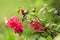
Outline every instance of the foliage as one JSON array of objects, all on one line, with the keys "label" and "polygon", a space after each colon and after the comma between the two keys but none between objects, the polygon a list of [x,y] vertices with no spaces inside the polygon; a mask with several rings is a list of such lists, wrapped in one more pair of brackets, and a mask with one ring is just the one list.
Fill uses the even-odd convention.
[{"label": "foliage", "polygon": [[[38,1],[34,0],[32,1],[32,0],[30,1],[30,0],[26,0],[25,2],[24,0],[18,0],[18,1],[14,0],[15,1],[15,3],[13,3],[13,1],[11,2],[11,4],[8,5],[9,8],[9,5],[11,5],[10,8],[5,9],[8,10],[8,13],[7,13],[7,11],[3,13],[7,13],[7,15],[6,14],[2,14],[4,16],[6,15],[7,18],[11,17],[11,16],[17,16],[18,18],[20,18],[21,23],[22,22],[23,26],[26,26],[24,27],[24,30],[22,33],[19,37],[18,34],[16,34],[13,32],[13,29],[10,29],[10,28],[5,28],[5,27],[3,27],[4,24],[3,24],[3,22],[1,22],[0,26],[1,25],[1,31],[0,31],[1,37],[0,38],[2,38],[2,39],[0,39],[0,40],[19,40],[20,39],[21,40],[22,39],[22,40],[38,40],[39,39],[39,40],[53,40],[58,35],[58,33],[60,33],[60,21],[59,20],[60,20],[60,14],[59,13],[60,13],[60,10],[59,10],[59,3],[60,1],[57,3],[57,1],[56,1],[56,5],[54,5],[55,3],[53,0],[50,0],[48,1],[48,0],[38,0]],[[42,31],[40,29],[37,31],[30,27],[29,23],[30,24],[30,21],[34,20],[36,17],[38,20],[37,22],[41,25],[41,27],[45,30]],[[24,9],[24,11],[26,10],[26,13],[29,13],[25,15],[22,15],[20,12],[21,11],[20,8],[22,7]],[[16,13],[15,11],[16,11],[16,8],[18,8],[19,12],[18,12],[19,14]],[[6,10],[1,11],[1,13]],[[16,5],[16,2],[18,5]],[[3,9],[6,8],[6,6]],[[13,6],[13,7],[11,8],[11,6]],[[27,4],[26,6],[25,4]],[[14,11],[12,11],[13,9]],[[2,17],[0,17],[2,19]],[[38,22],[40,20],[40,22]],[[20,8],[17,7],[20,7]],[[45,4],[45,3],[47,3]],[[52,5],[52,4],[54,4]],[[57,7],[56,6],[57,5]],[[36,9],[34,10],[34,9]],[[11,13],[11,12],[13,12]],[[27,18],[25,19],[25,18]],[[18,2],[18,3],[17,2]],[[33,4],[32,3],[33,3]],[[11,4],[12,4],[12,5]],[[14,4],[15,4],[15,5]],[[44,5],[43,5],[44,4]],[[58,4],[58,5],[57,4]],[[2,5],[3,6],[3,5]],[[14,6],[13,5],[14,5]],[[19,5],[20,5],[20,6]],[[54,5],[54,6],[53,5]],[[33,7],[34,7],[34,8]],[[33,8],[33,9],[32,8]],[[32,9],[32,10],[31,9]],[[10,11],[11,10],[11,11]],[[8,13],[9,13],[9,14]],[[13,14],[12,14],[13,13]],[[35,20],[36,21],[36,20]],[[45,28],[45,29],[44,28]],[[4,39],[3,39],[4,38]]]}]

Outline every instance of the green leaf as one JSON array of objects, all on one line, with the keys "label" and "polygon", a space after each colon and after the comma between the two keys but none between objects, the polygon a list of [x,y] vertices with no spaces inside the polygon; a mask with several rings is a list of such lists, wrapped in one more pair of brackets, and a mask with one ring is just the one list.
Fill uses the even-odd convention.
[{"label": "green leaf", "polygon": [[47,40],[52,40],[52,38],[49,34],[49,36],[47,36]]},{"label": "green leaf", "polygon": [[39,40],[46,40],[46,38],[40,36]]}]

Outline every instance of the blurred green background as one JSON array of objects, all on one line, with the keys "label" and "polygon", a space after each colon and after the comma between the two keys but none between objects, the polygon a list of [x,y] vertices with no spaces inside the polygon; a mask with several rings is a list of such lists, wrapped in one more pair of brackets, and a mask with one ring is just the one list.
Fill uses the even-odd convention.
[{"label": "blurred green background", "polygon": [[[8,28],[5,28],[4,25],[3,19],[5,15],[8,19],[9,18],[12,16],[19,16],[17,17],[21,18],[23,17],[19,14],[17,14],[17,8],[21,7],[22,8],[31,10],[33,7],[36,7],[38,11],[40,7],[41,8],[43,4],[48,4],[48,7],[51,7],[49,8],[54,7],[59,8],[60,6],[59,7],[60,3],[60,0],[58,0],[58,2],[54,0],[0,0],[0,40],[19,40],[19,38],[18,34],[16,34],[13,32],[14,31]],[[55,1],[55,2],[54,3],[54,1]],[[55,3],[56,3],[56,4],[55,5]],[[57,5],[57,6],[56,7],[56,5]],[[26,31],[27,33],[27,30]],[[32,39],[31,38],[31,40],[32,40]],[[42,38],[42,40],[43,40],[43,39]]]}]

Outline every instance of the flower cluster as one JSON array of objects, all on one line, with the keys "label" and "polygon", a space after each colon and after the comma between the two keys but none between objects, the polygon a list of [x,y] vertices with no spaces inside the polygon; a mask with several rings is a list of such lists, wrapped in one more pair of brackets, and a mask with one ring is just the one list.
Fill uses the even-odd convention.
[{"label": "flower cluster", "polygon": [[33,28],[34,31],[38,31],[42,32],[45,31],[45,27],[44,29],[39,23],[39,20],[36,18],[30,22],[30,27]]},{"label": "flower cluster", "polygon": [[14,29],[15,33],[19,33],[23,31],[24,29],[24,27],[21,23],[18,18],[14,16],[13,18],[12,16],[8,22],[8,25],[12,28]]},{"label": "flower cluster", "polygon": [[15,17],[11,17],[8,21],[8,24],[7,25],[14,30],[15,33],[22,33],[22,32],[24,29],[24,27],[21,23],[18,18],[14,16]]}]

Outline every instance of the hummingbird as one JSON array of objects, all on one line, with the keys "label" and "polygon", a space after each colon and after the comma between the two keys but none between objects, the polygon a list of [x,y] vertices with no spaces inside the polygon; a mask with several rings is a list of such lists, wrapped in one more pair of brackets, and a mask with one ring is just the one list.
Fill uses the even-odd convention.
[{"label": "hummingbird", "polygon": [[21,12],[23,16],[22,21],[26,20],[27,18],[27,16],[29,12],[28,10],[21,9]]}]

